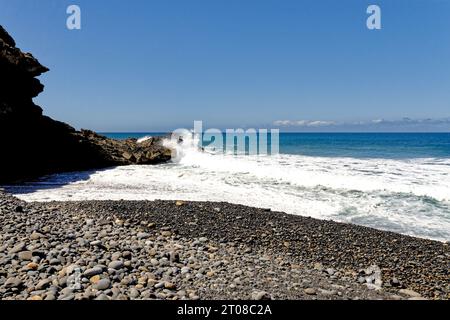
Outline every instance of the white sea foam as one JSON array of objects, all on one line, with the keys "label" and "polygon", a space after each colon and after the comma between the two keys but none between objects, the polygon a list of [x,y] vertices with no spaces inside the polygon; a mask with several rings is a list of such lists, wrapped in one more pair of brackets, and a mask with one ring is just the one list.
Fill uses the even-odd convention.
[{"label": "white sea foam", "polygon": [[113,200],[126,199],[131,200],[178,199],[204,201],[223,201],[272,209],[294,214],[354,223],[410,235],[446,241],[450,240],[450,159],[425,159],[403,160],[314,157],[282,154],[274,156],[237,156],[213,154],[201,151],[191,145],[191,140],[182,144],[171,144],[178,151],[174,163],[155,166],[129,166],[94,172],[56,175],[33,185],[11,188],[17,196],[27,201],[76,200]]},{"label": "white sea foam", "polygon": [[143,137],[138,139],[137,142],[137,143],[141,143],[151,139],[153,137],[151,136],[145,136]]}]

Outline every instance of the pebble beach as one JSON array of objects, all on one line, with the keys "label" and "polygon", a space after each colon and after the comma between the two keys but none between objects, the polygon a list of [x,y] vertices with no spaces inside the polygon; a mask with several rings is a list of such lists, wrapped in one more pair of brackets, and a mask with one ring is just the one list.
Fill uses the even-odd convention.
[{"label": "pebble beach", "polygon": [[226,203],[167,201],[103,201],[27,203],[1,191],[0,196],[0,299],[55,300],[149,300],[247,299],[251,300],[274,299],[380,299],[397,300],[448,299],[450,295],[449,266],[450,251],[447,243],[410,237],[354,225],[326,221]]}]

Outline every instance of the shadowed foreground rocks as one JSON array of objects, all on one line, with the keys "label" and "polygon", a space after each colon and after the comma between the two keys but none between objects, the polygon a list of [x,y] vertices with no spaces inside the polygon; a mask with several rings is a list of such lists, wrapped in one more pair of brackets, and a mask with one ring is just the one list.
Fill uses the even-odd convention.
[{"label": "shadowed foreground rocks", "polygon": [[77,131],[67,124],[52,119],[44,115],[42,109],[33,102],[33,98],[37,96],[43,91],[44,87],[37,78],[49,70],[29,53],[24,53],[16,47],[14,39],[0,26],[0,174],[0,184],[19,182],[39,177],[43,175],[68,171],[76,171],[132,164],[154,164],[168,161],[171,157],[171,151],[162,146],[162,138],[153,138],[139,144],[135,139],[120,141],[106,138],[87,130]]}]

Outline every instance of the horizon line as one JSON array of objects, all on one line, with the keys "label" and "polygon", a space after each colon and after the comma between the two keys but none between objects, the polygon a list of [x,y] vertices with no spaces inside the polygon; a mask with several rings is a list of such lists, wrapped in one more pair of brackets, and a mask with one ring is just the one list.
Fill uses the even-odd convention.
[{"label": "horizon line", "polygon": [[[450,134],[450,131],[281,131],[280,129],[280,133],[305,134],[331,134],[329,133],[338,134],[350,134],[348,133],[364,134],[368,133],[375,134],[375,133],[382,134]],[[167,131],[94,131],[100,134],[120,134],[118,133],[127,134],[150,134],[148,133],[157,134],[168,134],[172,132],[172,130]]]}]

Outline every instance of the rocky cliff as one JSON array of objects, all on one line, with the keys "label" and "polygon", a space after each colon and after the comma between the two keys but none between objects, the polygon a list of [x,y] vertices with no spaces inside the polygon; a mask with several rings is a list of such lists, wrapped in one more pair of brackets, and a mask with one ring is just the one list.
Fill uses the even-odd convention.
[{"label": "rocky cliff", "polygon": [[43,175],[68,171],[76,171],[101,168],[120,165],[139,164],[155,164],[168,161],[171,157],[171,151],[163,147],[161,138],[153,138],[139,144],[134,138],[124,141],[109,139],[88,130],[77,131],[69,125],[52,119],[44,115],[42,109],[33,102],[33,98],[40,94],[45,88],[36,77],[50,70],[43,66],[29,53],[24,53],[16,47],[14,39],[0,25],[0,184],[12,183],[36,178]]}]

